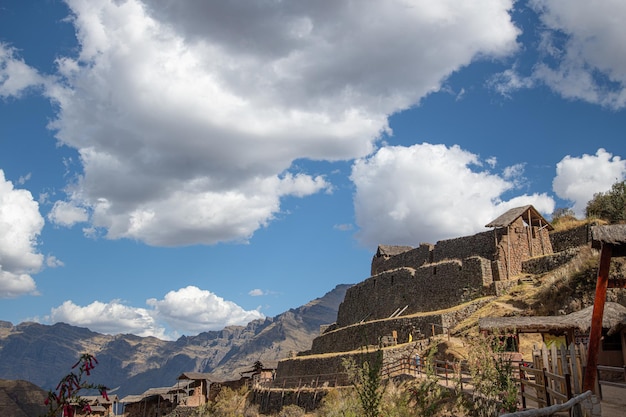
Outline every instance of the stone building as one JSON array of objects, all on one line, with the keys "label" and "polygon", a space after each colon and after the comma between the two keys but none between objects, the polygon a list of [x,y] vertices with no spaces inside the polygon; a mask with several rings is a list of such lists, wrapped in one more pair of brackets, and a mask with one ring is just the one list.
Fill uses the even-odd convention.
[{"label": "stone building", "polygon": [[372,261],[372,276],[349,289],[339,309],[336,327],[342,327],[361,322],[392,317],[401,310],[404,315],[450,308],[484,296],[500,294],[501,289],[507,288],[514,278],[521,274],[523,263],[531,258],[553,254],[549,233],[553,228],[532,205],[511,209],[486,225],[494,230],[469,236],[439,241],[434,245],[423,243],[417,247],[380,245]]}]

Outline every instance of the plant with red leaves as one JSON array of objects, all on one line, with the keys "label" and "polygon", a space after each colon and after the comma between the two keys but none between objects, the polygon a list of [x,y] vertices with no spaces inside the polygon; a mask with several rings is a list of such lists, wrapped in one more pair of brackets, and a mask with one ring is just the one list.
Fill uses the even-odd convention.
[{"label": "plant with red leaves", "polygon": [[87,382],[83,377],[90,376],[91,372],[98,363],[97,359],[92,354],[83,354],[79,359],[71,368],[76,369],[61,379],[55,390],[48,391],[48,395],[44,402],[49,408],[48,412],[43,417],[58,417],[61,412],[63,417],[74,417],[76,410],[81,410],[82,413],[91,414],[91,407],[87,400],[79,395],[80,392],[87,390],[97,390],[108,401],[107,387],[100,385]]}]

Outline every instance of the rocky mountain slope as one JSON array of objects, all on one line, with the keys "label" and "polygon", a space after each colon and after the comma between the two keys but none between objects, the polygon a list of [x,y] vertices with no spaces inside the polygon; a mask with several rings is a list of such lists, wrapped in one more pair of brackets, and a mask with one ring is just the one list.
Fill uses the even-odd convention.
[{"label": "rocky mountain slope", "polygon": [[336,321],[338,307],[350,285],[338,285],[335,289],[301,307],[293,309],[274,317],[254,321],[245,326],[229,326],[219,331],[204,332],[196,336],[184,336],[175,341],[165,341],[151,337],[140,337],[132,335],[103,335],[89,330],[60,323],[51,326],[34,323],[23,323],[15,326],[8,322],[0,322],[0,378],[12,380],[26,380],[46,389],[54,388],[62,376],[66,375],[81,353],[88,352],[96,355],[100,363],[91,381],[119,389],[115,392],[121,397],[130,394],[140,394],[148,388],[173,385],[180,374],[187,371],[210,372],[218,379],[237,379],[241,371],[249,369],[256,360],[267,363],[287,357],[291,351],[302,351],[310,348],[312,339],[319,334],[320,326]]},{"label": "rocky mountain slope", "polygon": [[43,404],[47,395],[46,391],[29,382],[21,380],[14,381],[0,379],[0,414],[3,417],[25,417],[42,415],[47,412],[47,407]]}]

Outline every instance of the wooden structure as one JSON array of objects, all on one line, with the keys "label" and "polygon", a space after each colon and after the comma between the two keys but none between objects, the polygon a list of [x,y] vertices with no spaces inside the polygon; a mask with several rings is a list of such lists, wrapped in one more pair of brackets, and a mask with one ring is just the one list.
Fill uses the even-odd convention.
[{"label": "wooden structure", "polygon": [[109,395],[107,399],[100,395],[93,396],[81,396],[81,399],[85,400],[89,405],[91,411],[87,412],[77,405],[74,406],[75,415],[76,417],[91,416],[96,416],[107,417],[116,415],[116,406],[118,403],[118,399],[117,395]]},{"label": "wooden structure", "polygon": [[245,386],[246,384],[249,388],[258,384],[268,384],[272,382],[275,376],[276,368],[277,363],[273,360],[271,366],[265,366],[261,361],[256,361],[251,369],[244,371],[240,372],[242,382],[245,381]]},{"label": "wooden structure", "polygon": [[[501,317],[487,317],[479,319],[479,328],[482,332],[495,333],[506,331],[512,333],[517,341],[519,333],[536,333],[541,334],[544,341],[549,344],[551,338],[560,337],[563,345],[568,346],[573,343],[577,344],[581,343],[588,344],[592,317],[594,306],[590,306],[582,310],[565,315],[557,316],[523,316]],[[600,360],[603,365],[620,366],[626,364],[626,308],[620,304],[607,301],[603,313],[601,334],[608,338],[614,334],[619,344],[612,350],[602,348],[598,351]]]},{"label": "wooden structure", "polygon": [[532,257],[545,255],[554,253],[552,247],[548,232],[553,230],[553,226],[531,205],[511,209],[484,226],[494,228],[494,238],[497,251],[497,262],[501,265],[505,265],[505,270],[499,273],[499,279],[509,279],[521,272],[522,262]]},{"label": "wooden structure", "polygon": [[210,390],[212,384],[218,382],[213,380],[211,374],[207,373],[191,372],[184,372],[176,379],[186,387],[186,396],[182,398],[179,398],[179,402],[183,403],[184,402],[186,406],[199,406],[208,402],[211,395]]},{"label": "wooden structure", "polygon": [[610,261],[613,256],[626,256],[626,225],[611,225],[607,226],[596,226],[592,227],[592,247],[600,249],[600,261],[598,269],[596,288],[588,349],[588,357],[584,380],[584,390],[593,390],[596,380],[597,373],[598,355],[602,333],[602,321],[605,305],[607,288],[626,288],[626,280],[622,279],[609,279]]}]

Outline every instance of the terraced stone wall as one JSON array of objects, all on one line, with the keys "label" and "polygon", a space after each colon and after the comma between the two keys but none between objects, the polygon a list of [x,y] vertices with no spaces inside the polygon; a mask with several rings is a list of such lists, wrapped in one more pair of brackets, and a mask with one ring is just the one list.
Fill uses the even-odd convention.
[{"label": "terraced stone wall", "polygon": [[426,265],[416,269],[402,268],[384,272],[355,285],[348,290],[338,312],[337,327],[343,327],[360,322],[388,318],[404,308],[403,315],[446,309],[483,296],[494,294],[491,262],[484,258],[472,257],[462,261],[454,260]]},{"label": "terraced stone wall", "polygon": [[319,336],[313,340],[311,350],[307,353],[314,354],[320,354],[332,352],[345,352],[359,349],[364,346],[378,346],[382,336],[391,336],[395,330],[397,337],[397,343],[407,343],[411,332],[414,340],[424,337],[432,336],[433,324],[435,329],[435,334],[441,334],[445,330],[455,326],[481,307],[488,299],[482,299],[471,303],[467,303],[456,308],[441,312],[434,312],[430,314],[407,316],[402,316],[398,318],[370,321],[346,327],[342,327]]},{"label": "terraced stone wall", "polygon": [[550,238],[552,246],[555,252],[563,251],[571,248],[583,246],[589,244],[591,241],[591,227],[596,224],[585,224],[578,227],[562,231],[554,232],[550,233]]},{"label": "terraced stone wall", "polygon": [[474,256],[478,256],[490,260],[495,260],[496,250],[496,238],[493,233],[497,233],[499,236],[503,233],[503,229],[498,229],[495,231],[490,231],[479,233],[474,235],[445,240],[438,241],[433,250],[433,262],[439,262],[448,259],[463,259]]},{"label": "terraced stone wall", "polygon": [[371,277],[382,272],[403,267],[407,267],[416,269],[427,263],[431,263],[433,246],[432,244],[423,243],[418,247],[413,249],[393,256],[374,256],[372,260],[371,271]]}]

